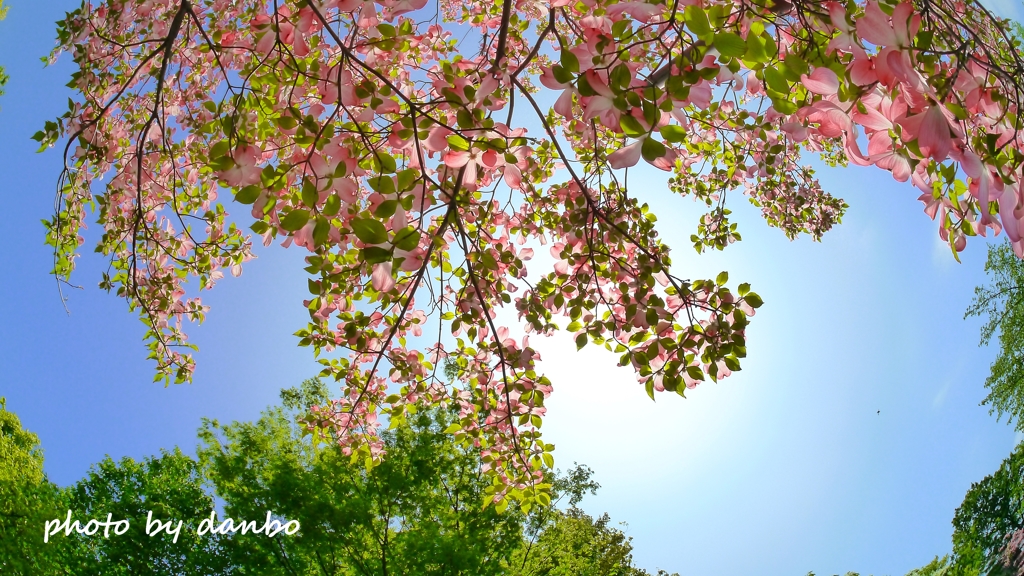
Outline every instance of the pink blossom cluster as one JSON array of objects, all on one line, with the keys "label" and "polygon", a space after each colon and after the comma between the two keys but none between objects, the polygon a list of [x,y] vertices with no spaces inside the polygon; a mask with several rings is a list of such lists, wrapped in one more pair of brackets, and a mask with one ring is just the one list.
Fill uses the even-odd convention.
[{"label": "pink blossom cluster", "polygon": [[[69,279],[90,210],[104,231],[97,248],[112,264],[102,282],[140,311],[158,378],[190,380],[194,365],[181,320],[201,320],[207,311],[197,294],[254,258],[252,241],[219,201],[226,194],[247,207],[242,219],[266,246],[276,241],[307,253],[309,323],[295,334],[341,387],[341,397],[312,414],[311,425],[331,428],[345,453],[374,462],[382,456],[378,430],[427,405],[450,404],[460,416],[449,432],[479,450],[495,484],[487,496],[502,507],[510,500],[544,503],[552,449],[540,432],[552,383],[537,370],[539,357],[526,336],[552,334],[565,324],[578,346],[602,345],[633,370],[648,393],[685,390],[736,371],[746,352],[746,325],[762,299],[745,283],[729,289],[726,272],[713,279],[688,279],[674,267],[653,213],[629,191],[629,170],[642,161],[670,173],[668,189],[709,206],[692,239],[697,250],[720,249],[741,239],[726,199],[737,188],[790,238],[805,233],[816,239],[841,220],[846,204],[822,190],[811,169],[798,163],[802,151],[816,152],[830,163],[876,166],[919,189],[928,215],[940,221],[940,234],[958,252],[969,235],[1005,232],[1023,254],[1020,226],[1024,214],[1018,108],[1023,69],[1005,25],[974,2],[936,0],[917,13],[908,1],[762,2],[758,0],[504,0],[500,2],[400,0],[95,0],[60,22],[58,52],[70,52],[77,67],[70,84],[79,93],[66,114],[36,135],[45,147],[66,136],[67,168],[60,181],[60,206],[48,226],[58,278]],[[530,276],[526,264],[546,245],[554,267]],[[503,309],[517,314],[521,333],[501,323]]]}]

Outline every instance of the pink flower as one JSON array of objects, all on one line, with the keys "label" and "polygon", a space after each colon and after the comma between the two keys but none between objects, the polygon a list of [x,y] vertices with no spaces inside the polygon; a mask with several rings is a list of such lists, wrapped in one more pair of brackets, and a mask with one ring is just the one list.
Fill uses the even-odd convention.
[{"label": "pink flower", "polygon": [[877,2],[873,0],[865,5],[865,13],[857,22],[857,31],[860,37],[877,46],[886,47],[892,46],[903,47],[910,47],[910,38],[916,35],[920,22],[920,14],[913,14],[913,6],[908,2],[903,2],[894,8],[891,20],[880,8]]},{"label": "pink flower", "polygon": [[642,22],[648,22],[655,16],[659,14],[664,10],[664,6],[657,4],[652,4],[645,2],[620,2],[611,5],[606,12],[608,17],[614,18],[624,12],[628,14],[635,20]]},{"label": "pink flower", "polygon": [[908,159],[894,150],[892,139],[886,131],[879,131],[872,135],[869,141],[869,160],[881,168],[891,171],[896,181],[905,182],[911,177],[911,169]]},{"label": "pink flower", "polygon": [[629,145],[621,148],[608,156],[609,163],[613,169],[628,168],[637,164],[641,156],[641,150],[644,138],[642,138]]},{"label": "pink flower", "polygon": [[944,112],[944,108],[939,105],[933,105],[924,112],[920,114],[902,119],[899,123],[903,129],[903,140],[908,142],[916,139],[923,155],[929,156],[939,162],[945,160],[953,146],[952,127]]},{"label": "pink flower", "polygon": [[394,278],[392,276],[392,262],[388,261],[379,263],[373,265],[371,277],[371,282],[374,289],[381,292],[386,292],[391,290],[395,284]]},{"label": "pink flower", "polygon": [[477,170],[478,161],[476,151],[462,151],[452,150],[444,154],[442,160],[449,168],[465,168],[462,180],[462,185],[468,189],[476,190]]},{"label": "pink flower", "polygon": [[249,145],[237,149],[232,155],[234,165],[221,173],[223,179],[230,185],[234,187],[242,187],[259,183],[262,170],[256,165],[263,153],[256,147]]},{"label": "pink flower", "polygon": [[822,95],[832,95],[837,93],[840,85],[838,77],[835,72],[828,68],[824,67],[818,67],[809,75],[801,75],[801,80],[804,86],[811,92]]}]

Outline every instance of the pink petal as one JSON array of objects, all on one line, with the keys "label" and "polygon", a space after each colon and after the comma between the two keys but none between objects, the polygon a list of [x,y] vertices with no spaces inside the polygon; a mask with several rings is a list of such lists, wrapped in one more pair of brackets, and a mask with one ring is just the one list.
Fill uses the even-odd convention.
[{"label": "pink petal", "polygon": [[641,150],[643,139],[640,139],[635,142],[616,151],[608,156],[609,163],[613,169],[625,168],[635,166],[638,162],[641,156]]},{"label": "pink petal", "polygon": [[471,161],[466,163],[462,181],[463,186],[471,190],[476,190],[477,181],[477,161]]},{"label": "pink petal", "polygon": [[452,150],[444,154],[443,161],[446,165],[452,168],[460,168],[466,165],[470,160],[470,153],[467,151],[456,151]]},{"label": "pink petal", "polygon": [[929,91],[928,86],[923,77],[914,67],[907,53],[900,51],[891,51],[886,57],[886,62],[889,68],[897,79],[908,86],[919,95]]},{"label": "pink petal", "polygon": [[389,291],[394,287],[395,283],[392,274],[392,262],[389,261],[375,264],[374,263],[371,277],[372,286],[378,291],[383,292]]},{"label": "pink petal", "polygon": [[875,165],[890,170],[893,174],[894,179],[901,182],[906,182],[911,177],[911,170],[909,162],[906,158],[901,155],[894,152],[880,159]]},{"label": "pink petal", "polygon": [[851,82],[852,81],[859,86],[866,86],[878,81],[879,78],[875,69],[874,60],[866,55],[855,59],[849,69]]},{"label": "pink petal", "polygon": [[812,72],[810,76],[805,75],[801,75],[801,80],[804,86],[811,92],[822,95],[832,95],[837,93],[840,85],[839,80],[835,72],[828,68],[824,67],[818,67]]},{"label": "pink petal", "polygon": [[1002,194],[999,199],[1000,219],[1007,234],[1010,240],[1015,243],[1021,241],[1020,228],[1020,222],[1014,214],[1018,201],[1018,197],[1017,188],[1021,186],[1020,181],[1012,186],[1005,186]]},{"label": "pink petal", "polygon": [[909,2],[904,1],[894,8],[892,18],[893,31],[898,44],[905,47],[910,45],[908,23],[914,11],[913,8]]},{"label": "pink petal", "polygon": [[628,13],[634,19],[643,22],[647,22],[655,15],[659,14],[664,8],[663,6],[642,2],[623,2],[614,4],[607,9],[606,13],[608,17],[613,17],[624,12]]},{"label": "pink petal", "polygon": [[781,129],[793,139],[799,142],[805,141],[809,135],[809,129],[805,126],[797,122],[786,122],[781,125]]},{"label": "pink petal", "polygon": [[562,91],[553,108],[555,112],[566,118],[570,118],[573,116],[572,111],[572,101],[573,89],[567,89]]},{"label": "pink petal", "polygon": [[966,150],[963,154],[963,159],[961,163],[961,167],[967,175],[973,179],[979,179],[982,175],[984,167],[980,157],[977,154],[970,150]]},{"label": "pink petal", "polygon": [[595,92],[600,96],[611,99],[615,97],[615,94],[602,78],[595,70],[591,69],[586,72],[585,75],[587,81]]},{"label": "pink petal", "polygon": [[928,215],[930,219],[934,220],[940,205],[939,201],[935,200],[932,194],[926,193],[919,196],[918,200],[925,204],[924,212]]},{"label": "pink petal", "polygon": [[509,164],[505,166],[503,174],[505,182],[510,188],[517,189],[521,189],[522,177],[521,172],[517,166]]},{"label": "pink petal", "polygon": [[897,40],[896,35],[889,22],[889,17],[881,10],[876,2],[872,1],[867,4],[864,15],[857,22],[857,32],[860,37],[877,46],[891,46],[897,44]]},{"label": "pink petal", "polygon": [[850,27],[846,20],[846,14],[845,7],[836,2],[828,2],[827,6],[832,24],[838,29],[843,32],[850,32]]},{"label": "pink petal", "polygon": [[887,131],[893,128],[893,124],[879,111],[872,108],[867,108],[866,114],[861,114],[855,110],[851,115],[852,120],[853,120],[865,128],[872,131]]},{"label": "pink petal", "polygon": [[540,77],[541,84],[550,89],[555,90],[561,90],[569,87],[571,84],[564,84],[555,79],[554,75],[551,68],[544,68]]},{"label": "pink petal", "polygon": [[491,94],[499,85],[498,80],[491,75],[489,73],[481,82],[476,92],[475,98],[478,103]]},{"label": "pink petal", "polygon": [[922,152],[927,148],[927,153],[938,162],[942,162],[948,155],[953,145],[948,121],[939,106],[933,106],[924,113],[918,136]]},{"label": "pink petal", "polygon": [[677,155],[676,151],[670,148],[666,148],[666,153],[662,156],[655,159],[650,164],[664,171],[671,171],[675,164],[675,160],[677,159]]},{"label": "pink petal", "polygon": [[879,131],[871,135],[869,139],[868,150],[868,154],[871,156],[877,156],[890,153],[893,151],[893,143],[892,138],[887,131]]},{"label": "pink petal", "polygon": [[428,137],[424,143],[424,147],[429,150],[436,151],[440,151],[448,148],[447,137],[453,132],[439,125],[435,125],[430,130]]}]

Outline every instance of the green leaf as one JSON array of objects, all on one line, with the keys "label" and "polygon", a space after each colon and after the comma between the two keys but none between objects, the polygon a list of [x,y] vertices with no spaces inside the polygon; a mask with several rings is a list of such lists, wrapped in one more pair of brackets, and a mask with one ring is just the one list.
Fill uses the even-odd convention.
[{"label": "green leaf", "polygon": [[773,94],[769,91],[769,97],[771,97],[773,106],[777,112],[786,115],[795,113],[798,108],[796,104],[788,100]]},{"label": "green leaf", "polygon": [[217,158],[225,156],[229,149],[229,144],[226,140],[222,140],[212,145],[210,149],[209,159],[213,160]]},{"label": "green leaf", "polygon": [[411,190],[413,187],[420,174],[420,170],[410,169],[406,169],[398,173],[397,180],[398,181],[397,190],[401,192],[405,192]]},{"label": "green leaf", "polygon": [[308,222],[310,215],[309,211],[302,209],[299,209],[290,211],[281,221],[281,227],[290,232],[294,232],[299,230]]},{"label": "green leaf", "polygon": [[785,66],[798,76],[802,74],[806,74],[809,72],[809,68],[805,60],[794,54],[788,54],[784,60]]},{"label": "green leaf", "polygon": [[465,108],[460,108],[456,114],[458,124],[460,128],[467,129],[473,128],[475,126],[475,122],[473,114]]},{"label": "green leaf", "polygon": [[319,198],[319,193],[317,190],[315,185],[310,180],[306,179],[303,183],[301,191],[302,202],[307,206],[313,208],[317,205]]},{"label": "green leaf", "polygon": [[644,159],[650,162],[663,157],[667,151],[665,146],[661,142],[649,137],[644,139],[641,148],[641,153]]},{"label": "green leaf", "polygon": [[661,116],[660,110],[651,102],[647,100],[642,100],[642,112],[647,125],[652,126],[656,125]]},{"label": "green leaf", "polygon": [[622,114],[620,118],[620,126],[624,134],[631,137],[638,137],[647,134],[647,132],[636,118],[629,114]]},{"label": "green leaf", "polygon": [[360,259],[367,263],[373,264],[390,261],[392,256],[391,251],[375,246],[360,249]]},{"label": "green leaf", "polygon": [[552,74],[557,82],[564,84],[570,84],[573,80],[573,75],[560,65],[557,64],[552,67]]},{"label": "green leaf", "polygon": [[621,90],[626,88],[629,84],[631,80],[631,75],[628,67],[624,64],[619,64],[611,70],[609,78],[610,87],[614,90]]},{"label": "green leaf", "polygon": [[955,115],[955,117],[960,120],[964,120],[968,118],[968,113],[964,108],[953,102],[949,102],[944,105]]},{"label": "green leaf", "polygon": [[330,221],[326,218],[322,216],[316,218],[316,223],[313,232],[313,238],[315,245],[322,245],[326,243],[329,238],[329,234],[331,229]]},{"label": "green leaf", "polygon": [[418,246],[421,233],[412,226],[408,226],[398,231],[395,236],[394,245],[399,249],[409,251],[413,250]]},{"label": "green leaf", "polygon": [[722,56],[733,57],[742,57],[746,52],[747,48],[745,40],[737,34],[730,32],[720,32],[715,35],[712,46],[717,49]]},{"label": "green leaf", "polygon": [[711,32],[711,28],[709,20],[705,11],[700,6],[690,5],[684,11],[684,17],[686,25],[691,31],[699,37],[703,37],[707,35]]},{"label": "green leaf", "polygon": [[397,167],[396,161],[390,154],[379,152],[378,151],[374,157],[374,163],[379,164],[381,173],[387,174],[394,173]]},{"label": "green leaf", "polygon": [[747,50],[743,59],[749,63],[758,64],[762,64],[768,61],[769,57],[763,40],[751,30],[746,37]]},{"label": "green leaf", "polygon": [[615,22],[612,26],[612,32],[613,36],[617,38],[621,38],[626,30],[631,24],[631,21],[628,19],[624,19]]},{"label": "green leaf", "polygon": [[464,151],[468,151],[470,147],[469,142],[465,138],[460,135],[456,134],[452,134],[447,137],[447,141],[449,145],[453,150]]},{"label": "green leaf", "polygon": [[258,198],[262,190],[259,186],[251,185],[243,188],[235,194],[235,200],[243,204],[253,204]]},{"label": "green leaf", "polygon": [[384,175],[368,178],[367,181],[371,189],[383,195],[395,194],[395,188],[393,179],[389,176],[382,176]]},{"label": "green leaf", "polygon": [[671,124],[665,126],[660,129],[660,133],[666,141],[674,143],[684,141],[688,132],[680,126]]},{"label": "green leaf", "polygon": [[394,215],[398,206],[398,200],[386,200],[382,202],[374,209],[373,214],[377,217],[383,219],[387,219]]},{"label": "green leaf", "polygon": [[728,276],[729,278],[728,272],[724,271],[717,276],[715,283],[719,286],[725,285],[728,281]]},{"label": "green leaf", "polygon": [[290,130],[294,128],[298,125],[298,121],[294,118],[290,116],[282,116],[274,120],[278,127],[284,130]]},{"label": "green leaf", "polygon": [[582,333],[575,337],[575,342],[578,350],[583,348],[587,344],[588,338],[587,333]]},{"label": "green leaf", "polygon": [[235,163],[232,157],[224,155],[210,161],[209,165],[214,171],[221,172],[228,170],[233,167]]},{"label": "green leaf", "polygon": [[560,56],[560,65],[566,70],[572,73],[578,73],[580,69],[578,58],[570,50],[562,49]]},{"label": "green leaf", "polygon": [[332,217],[338,214],[341,205],[340,198],[336,194],[332,194],[325,202],[322,213],[327,216]]},{"label": "green leaf", "polygon": [[367,244],[381,244],[387,242],[388,238],[387,232],[383,223],[379,220],[368,218],[358,218],[351,221],[351,226],[358,239]]},{"label": "green leaf", "polygon": [[753,308],[758,308],[763,305],[763,301],[757,293],[750,292],[743,297],[744,301],[748,304]]},{"label": "green leaf", "polygon": [[768,87],[777,92],[784,95],[788,93],[790,88],[789,83],[781,72],[777,69],[773,67],[768,67],[764,69],[763,73],[765,81]]}]

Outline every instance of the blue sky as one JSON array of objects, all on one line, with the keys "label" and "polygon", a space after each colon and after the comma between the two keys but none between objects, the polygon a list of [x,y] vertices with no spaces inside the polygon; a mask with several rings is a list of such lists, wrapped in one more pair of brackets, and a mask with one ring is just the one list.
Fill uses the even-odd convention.
[{"label": "blue sky", "polygon": [[[844,222],[817,244],[806,239],[789,242],[737,194],[733,204],[744,240],[721,253],[696,256],[687,240],[702,212],[690,201],[668,196],[660,174],[644,174],[634,189],[646,191],[682,276],[709,277],[728,269],[732,284],[749,281],[765,301],[748,332],[749,355],[742,371],[718,384],[704,384],[685,399],[664,395],[651,403],[629,370],[615,368],[616,358],[590,346],[578,354],[568,335],[530,341],[542,351],[544,370],[556,385],[544,430],[562,467],[577,461],[591,465],[603,489],[583,502],[587,511],[629,523],[637,565],[694,575],[846,573],[899,575],[950,550],[951,519],[971,483],[994,471],[1020,438],[978,405],[994,350],[977,347],[979,319],[962,319],[974,287],[984,281],[985,239],[973,239],[958,265],[940,240],[912,190],[878,169],[821,169],[822,185],[851,204]],[[308,318],[301,302],[307,289],[299,250],[262,249],[240,279],[226,279],[203,299],[213,307],[206,323],[190,333],[200,348],[195,384],[167,387],[154,383],[141,339],[143,327],[121,300],[95,288],[106,263],[86,246],[74,279],[85,288],[71,292],[66,315],[49,272],[51,258],[39,220],[50,217],[61,158],[56,149],[37,155],[30,135],[67,106],[68,60],[46,69],[38,60],[53,47],[54,21],[78,5],[73,1],[13,2],[0,30],[0,60],[12,78],[0,102],[0,157],[8,248],[0,253],[0,394],[44,444],[47,474],[59,484],[71,484],[105,455],[140,458],[174,446],[193,447],[200,418],[250,419],[276,400],[278,391],[316,373],[316,364],[291,334]],[[1021,17],[1016,4],[992,2],[1006,15]]]}]

